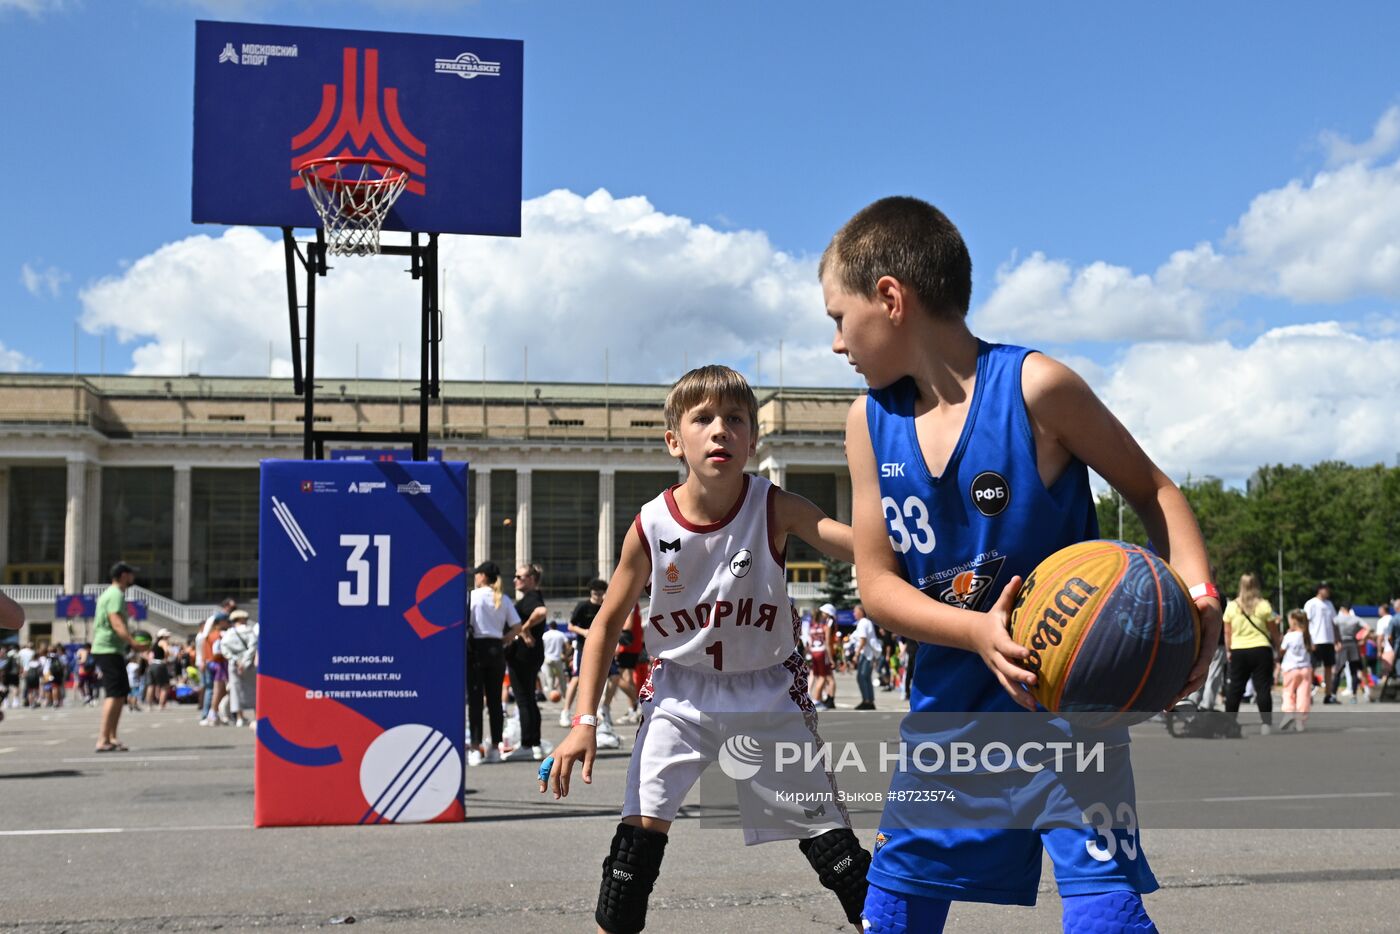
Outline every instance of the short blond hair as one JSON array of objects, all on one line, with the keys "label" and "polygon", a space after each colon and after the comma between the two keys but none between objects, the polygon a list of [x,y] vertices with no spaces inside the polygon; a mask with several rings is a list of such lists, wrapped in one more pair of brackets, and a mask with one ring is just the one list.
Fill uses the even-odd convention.
[{"label": "short blond hair", "polygon": [[746,409],[751,427],[756,431],[758,406],[755,394],[743,376],[731,368],[720,365],[707,365],[690,370],[671,387],[664,405],[666,429],[672,432],[678,431],[682,417],[686,411],[707,401],[718,404],[735,403]]}]

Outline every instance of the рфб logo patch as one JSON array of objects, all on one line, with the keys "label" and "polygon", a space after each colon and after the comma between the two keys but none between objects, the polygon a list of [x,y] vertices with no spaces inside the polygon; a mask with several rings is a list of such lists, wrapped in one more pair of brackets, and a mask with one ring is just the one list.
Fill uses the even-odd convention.
[{"label": "\u0440\u0444\u0431 logo patch", "polygon": [[1010,488],[1004,477],[992,471],[985,471],[975,476],[970,488],[970,494],[973,504],[982,515],[992,518],[1005,510],[1010,501]]}]

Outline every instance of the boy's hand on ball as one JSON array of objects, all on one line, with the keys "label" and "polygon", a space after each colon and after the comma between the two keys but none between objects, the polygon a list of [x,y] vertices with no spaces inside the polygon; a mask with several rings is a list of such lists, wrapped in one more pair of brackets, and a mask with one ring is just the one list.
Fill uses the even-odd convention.
[{"label": "boy's hand on ball", "polygon": [[980,655],[1001,685],[1016,702],[1025,709],[1034,710],[1036,705],[1034,699],[1026,689],[1035,683],[1036,675],[1022,666],[1021,662],[1029,656],[1029,650],[1012,639],[1009,634],[1010,615],[1022,582],[1020,576],[1015,576],[1007,584],[995,605],[986,613],[976,614],[979,618],[973,623],[970,635],[973,649]]},{"label": "boy's hand on ball", "polygon": [[[1198,690],[1204,683],[1208,673],[1211,660],[1218,646],[1223,625],[1222,611],[1213,600],[1206,600],[1197,605],[1201,626],[1200,646],[1197,658],[1189,674],[1186,684],[1171,706]],[[1227,647],[1227,660],[1230,653]]]},{"label": "boy's hand on ball", "polygon": [[566,797],[569,791],[573,764],[582,761],[582,778],[585,783],[590,784],[593,764],[596,752],[596,728],[583,724],[574,727],[569,735],[553,752],[553,766],[547,777],[541,777],[539,791],[543,793],[552,789],[555,799]]}]

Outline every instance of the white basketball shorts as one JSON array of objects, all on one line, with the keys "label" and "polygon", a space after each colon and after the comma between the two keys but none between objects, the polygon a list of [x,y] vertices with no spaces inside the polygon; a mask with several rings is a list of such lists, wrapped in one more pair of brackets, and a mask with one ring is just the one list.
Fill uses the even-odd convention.
[{"label": "white basketball shorts", "polygon": [[[822,768],[775,767],[775,751],[782,742],[789,749],[821,746],[815,713],[808,692],[806,665],[795,655],[781,664],[755,671],[728,673],[697,670],[662,659],[654,662],[639,697],[643,718],[631,754],[622,817],[645,816],[673,822],[684,800],[707,767],[718,762],[716,777],[736,784],[746,846],[777,840],[806,839],[850,824],[833,776]],[[735,749],[745,761],[735,760]],[[721,762],[721,747],[728,749]]]}]

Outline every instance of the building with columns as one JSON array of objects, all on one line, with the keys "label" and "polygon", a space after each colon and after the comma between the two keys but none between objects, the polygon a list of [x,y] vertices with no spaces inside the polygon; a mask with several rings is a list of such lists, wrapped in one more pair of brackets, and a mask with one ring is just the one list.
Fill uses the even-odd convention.
[{"label": "building with columns", "polygon": [[[0,374],[0,583],[35,611],[52,595],[101,585],[109,564],[120,558],[143,568],[138,583],[159,617],[186,624],[224,596],[257,601],[258,463],[269,458],[300,459],[303,405],[286,380],[243,378]],[[665,386],[558,383],[445,382],[431,413],[431,444],[448,459],[469,462],[474,514],[468,528],[472,558],[510,566],[527,558],[545,566],[544,594],[563,605],[584,593],[590,578],[611,576],[622,537],[641,505],[682,474],[662,443]],[[760,388],[759,450],[750,467],[849,522],[850,488],[842,441],[845,418],[854,390]],[[418,420],[415,387],[408,382],[322,378],[315,419],[336,430],[412,430]],[[812,601],[822,572],[814,550],[794,541],[787,554],[794,597]],[[383,447],[370,436],[362,447]]]}]

